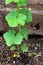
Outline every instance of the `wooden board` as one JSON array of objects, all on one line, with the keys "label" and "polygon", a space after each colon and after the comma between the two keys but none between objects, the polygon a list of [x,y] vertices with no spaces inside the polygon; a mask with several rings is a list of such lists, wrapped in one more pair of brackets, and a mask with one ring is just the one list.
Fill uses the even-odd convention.
[{"label": "wooden board", "polygon": [[[28,4],[28,8],[31,8],[31,11],[33,16],[33,20],[32,23],[29,24],[27,24],[27,26],[28,28],[31,32],[30,34],[37,34],[37,35],[43,35],[43,5],[40,4]],[[11,11],[11,10],[16,8],[15,4],[14,3],[10,5],[6,6],[4,5],[4,3],[2,3],[2,0],[0,1],[1,2],[1,4],[0,4],[0,33],[3,33],[9,29],[9,27],[6,21],[5,21],[5,15],[7,14],[7,12]],[[36,25],[38,24],[39,28],[37,29],[37,26]],[[4,0],[3,1],[4,2]],[[3,6],[4,5],[4,6]],[[35,26],[36,26],[36,27]]]},{"label": "wooden board", "polygon": [[[42,23],[43,19],[43,15],[32,14],[33,16],[33,21],[31,23],[27,24],[28,29],[32,32],[29,34],[36,34],[43,35],[43,21]],[[8,30],[9,28],[7,23],[4,18],[4,13],[6,12],[4,12],[0,15],[3,17],[0,17],[0,31],[3,31],[4,32]],[[37,26],[35,25],[40,24],[38,25],[39,27],[37,30]],[[35,28],[35,26],[36,26],[36,27]]]}]

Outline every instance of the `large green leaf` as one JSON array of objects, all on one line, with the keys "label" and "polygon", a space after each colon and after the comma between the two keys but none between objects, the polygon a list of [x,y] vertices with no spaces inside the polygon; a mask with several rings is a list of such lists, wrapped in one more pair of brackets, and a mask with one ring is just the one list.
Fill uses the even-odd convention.
[{"label": "large green leaf", "polygon": [[19,15],[17,11],[13,11],[9,13],[5,18],[8,23],[9,26],[12,27],[17,27],[19,25],[17,24],[24,25],[25,24],[26,16],[24,14],[20,14],[19,12]]},{"label": "large green leaf", "polygon": [[6,42],[7,46],[12,46],[10,45],[14,44],[14,38],[15,38],[14,34],[16,33],[15,30],[10,30],[3,35],[3,36]]},{"label": "large green leaf", "polygon": [[24,52],[28,52],[28,45],[24,43],[22,43],[20,47],[23,53]]},{"label": "large green leaf", "polygon": [[17,27],[18,25],[18,19],[16,18],[18,14],[16,11],[13,11],[9,13],[5,18],[8,23],[10,27]]},{"label": "large green leaf", "polygon": [[23,36],[19,33],[18,32],[14,40],[15,43],[13,44],[20,45],[23,39]]},{"label": "large green leaf", "polygon": [[27,28],[23,27],[21,27],[21,31],[20,31],[23,36],[26,40],[28,40],[28,36],[29,32]]}]

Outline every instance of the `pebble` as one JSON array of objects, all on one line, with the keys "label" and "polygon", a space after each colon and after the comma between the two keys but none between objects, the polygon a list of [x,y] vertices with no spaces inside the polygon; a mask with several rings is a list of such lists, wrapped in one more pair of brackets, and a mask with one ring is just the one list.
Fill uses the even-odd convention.
[{"label": "pebble", "polygon": [[41,56],[41,52],[40,51],[39,56]]},{"label": "pebble", "polygon": [[35,47],[35,50],[37,50],[37,47]]},{"label": "pebble", "polygon": [[5,46],[4,44],[3,47]]},{"label": "pebble", "polygon": [[15,64],[15,61],[13,61],[13,64]]}]

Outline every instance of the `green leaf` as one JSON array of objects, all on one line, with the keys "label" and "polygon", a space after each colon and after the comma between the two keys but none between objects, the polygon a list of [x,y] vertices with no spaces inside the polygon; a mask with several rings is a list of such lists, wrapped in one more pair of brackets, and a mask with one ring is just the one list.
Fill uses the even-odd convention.
[{"label": "green leaf", "polygon": [[32,22],[32,16],[31,15],[27,17],[27,22]]},{"label": "green leaf", "polygon": [[13,0],[5,0],[5,4],[10,4],[12,1]]},{"label": "green leaf", "polygon": [[18,32],[14,40],[15,43],[14,44],[20,45],[23,39],[23,36],[19,33]]},{"label": "green leaf", "polygon": [[32,15],[30,10],[28,10],[27,22],[32,22]]},{"label": "green leaf", "polygon": [[32,52],[31,51],[30,56],[34,56],[37,55],[37,52]]},{"label": "green leaf", "polygon": [[22,20],[26,20],[26,16],[24,14],[20,14],[19,13],[18,18]]},{"label": "green leaf", "polygon": [[18,2],[20,1],[18,0],[5,0],[5,4],[9,4],[13,2],[17,3]]},{"label": "green leaf", "polygon": [[15,3],[20,1],[18,0],[13,0],[14,3],[15,1]]},{"label": "green leaf", "polygon": [[3,35],[3,36],[6,42],[7,46],[12,46],[10,45],[14,44],[14,38],[15,38],[14,34],[16,34],[15,30],[10,30]]},{"label": "green leaf", "polygon": [[5,18],[8,23],[10,27],[17,27],[18,25],[18,21],[17,16],[19,14],[15,11],[13,11],[9,13]]},{"label": "green leaf", "polygon": [[26,40],[28,40],[28,36],[29,32],[27,28],[23,27],[21,27],[21,31],[20,32]]},{"label": "green leaf", "polygon": [[26,16],[22,14],[19,14],[18,17],[18,22],[20,25],[24,25],[25,24]]},{"label": "green leaf", "polygon": [[28,45],[24,43],[23,44],[22,43],[20,47],[23,52],[28,52]]},{"label": "green leaf", "polygon": [[20,13],[26,15],[27,13],[27,8],[22,8],[21,10],[20,8]]},{"label": "green leaf", "polygon": [[21,25],[25,25],[25,21],[18,19],[18,23]]},{"label": "green leaf", "polygon": [[19,0],[18,5],[19,6],[26,6],[27,5],[27,1],[26,3],[27,0]]},{"label": "green leaf", "polygon": [[16,50],[16,47],[15,46],[11,46],[10,48],[11,52],[12,50]]},{"label": "green leaf", "polygon": [[25,15],[27,18],[26,19],[26,23],[32,22],[32,14],[30,10],[26,8],[22,9],[20,9],[20,13]]},{"label": "green leaf", "polygon": [[9,13],[5,18],[8,23],[9,26],[12,27],[17,27],[19,25],[17,24],[24,25],[25,24],[26,16],[22,14],[19,13],[19,15],[17,11],[13,11]]}]

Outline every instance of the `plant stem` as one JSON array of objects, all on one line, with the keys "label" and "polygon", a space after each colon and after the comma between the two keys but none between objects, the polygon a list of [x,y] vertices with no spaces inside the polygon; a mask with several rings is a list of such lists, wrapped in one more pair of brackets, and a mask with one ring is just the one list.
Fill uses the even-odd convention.
[{"label": "plant stem", "polygon": [[[17,10],[19,16],[19,10],[20,12],[19,6],[17,4]],[[21,25],[18,25],[19,33],[20,31],[20,29]]]}]

